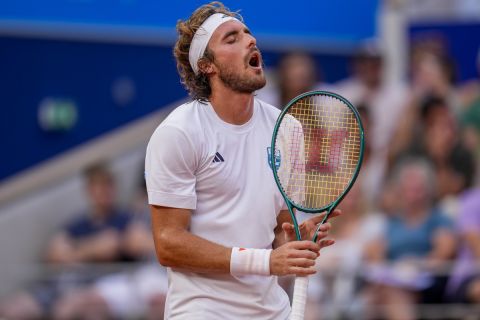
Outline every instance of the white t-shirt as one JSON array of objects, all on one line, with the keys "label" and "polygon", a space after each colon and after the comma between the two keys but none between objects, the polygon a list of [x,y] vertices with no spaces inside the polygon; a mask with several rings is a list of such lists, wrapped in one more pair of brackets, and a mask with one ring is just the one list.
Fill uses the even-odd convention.
[{"label": "white t-shirt", "polygon": [[[147,150],[145,167],[148,196],[151,204],[192,210],[190,232],[213,242],[229,247],[271,248],[278,214],[284,207],[284,201],[276,185],[269,164],[268,157],[274,125],[280,110],[255,98],[253,116],[246,124],[238,126],[226,123],[219,118],[210,103],[205,104],[195,101],[182,105],[173,111],[158,127],[151,138]],[[288,296],[278,284],[275,276],[234,276],[227,274],[202,274],[169,268],[169,285],[165,317],[172,319],[286,319],[290,311]]]}]

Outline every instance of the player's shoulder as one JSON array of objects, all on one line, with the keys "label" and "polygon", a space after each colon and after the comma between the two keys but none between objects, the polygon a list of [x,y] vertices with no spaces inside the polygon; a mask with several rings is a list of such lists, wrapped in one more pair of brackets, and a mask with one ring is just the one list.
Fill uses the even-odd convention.
[{"label": "player's shoulder", "polygon": [[174,128],[187,134],[193,134],[195,135],[198,131],[202,131],[202,110],[204,109],[202,103],[196,100],[192,100],[194,101],[187,102],[175,108],[160,124],[157,129],[170,128]]},{"label": "player's shoulder", "polygon": [[156,144],[160,141],[163,144],[174,141],[188,141],[192,144],[196,143],[197,138],[202,132],[202,122],[199,115],[199,108],[202,107],[200,102],[196,101],[190,101],[177,107],[157,126],[150,139],[150,143]]},{"label": "player's shoulder", "polygon": [[173,126],[181,128],[186,128],[190,127],[195,120],[195,114],[198,113],[198,110],[201,106],[201,102],[197,101],[198,100],[194,100],[185,103],[175,108],[162,122],[159,126]]}]

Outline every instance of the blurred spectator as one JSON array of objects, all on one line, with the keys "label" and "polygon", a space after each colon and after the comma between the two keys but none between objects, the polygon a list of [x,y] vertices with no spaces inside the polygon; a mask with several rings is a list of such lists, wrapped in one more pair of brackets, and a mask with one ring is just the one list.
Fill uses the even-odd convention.
[{"label": "blurred spectator", "polygon": [[359,180],[356,184],[361,183],[363,190],[369,190],[363,194],[367,207],[372,208],[376,207],[378,203],[378,198],[383,186],[386,168],[384,158],[372,152],[372,138],[370,108],[363,104],[361,104],[356,106],[363,124],[365,138],[364,153],[362,164],[362,168],[359,175]]},{"label": "blurred spectator", "polygon": [[411,78],[412,83],[410,95],[415,101],[420,102],[429,97],[437,97],[446,101],[454,114],[458,114],[461,109],[461,100],[455,86],[457,77],[456,72],[456,67],[453,60],[445,53],[438,53],[425,50],[416,53],[411,62]]},{"label": "blurred spectator", "polygon": [[452,301],[458,303],[471,303],[480,304],[480,210],[480,189],[477,188],[466,192],[462,197],[460,214],[457,220],[457,228],[461,241],[461,245],[457,259],[449,282],[448,291],[449,296]]},{"label": "blurred spectator", "polygon": [[291,100],[300,94],[312,90],[317,83],[319,81],[315,62],[311,56],[304,52],[293,52],[283,56],[280,62],[278,72],[278,76],[280,100],[280,105],[284,106]]},{"label": "blurred spectator", "polygon": [[406,88],[403,84],[395,83],[386,83],[383,79],[383,61],[382,52],[377,43],[372,40],[364,43],[357,51],[353,60],[353,72],[352,76],[335,84],[332,90],[344,96],[354,105],[362,109],[362,119],[366,125],[368,162],[366,162],[367,173],[362,173],[366,178],[363,183],[368,184],[368,199],[371,204],[377,204],[385,177],[386,172],[388,148],[397,127],[398,120],[406,103]]},{"label": "blurred spectator", "polygon": [[370,124],[372,150],[374,154],[385,152],[395,130],[398,119],[406,102],[406,89],[404,85],[397,83],[386,83],[383,79],[383,61],[382,52],[378,45],[373,39],[365,42],[357,51],[353,60],[353,75],[349,78],[343,80],[335,85],[333,90],[347,98],[353,105],[358,106],[363,105],[367,107],[371,118],[371,126]]},{"label": "blurred spectator", "polygon": [[268,88],[258,91],[259,98],[279,108],[282,108],[287,105],[290,100],[302,93],[313,90],[319,81],[319,75],[317,72],[317,67],[312,56],[304,52],[296,51],[287,53],[281,57],[276,72],[275,76],[272,80],[273,84],[269,83]]},{"label": "blurred spectator", "polygon": [[422,141],[424,145],[424,155],[433,162],[435,166],[437,186],[436,197],[442,200],[449,196],[457,196],[464,190],[473,184],[475,165],[472,153],[464,147],[463,143],[459,138],[459,134],[456,121],[452,113],[443,100],[433,98],[425,102],[422,108],[422,123],[425,130]]},{"label": "blurred spectator", "polygon": [[153,239],[151,232],[150,211],[148,205],[142,164],[142,172],[138,191],[133,202],[133,213],[134,219],[125,235],[124,242],[125,248],[138,257],[143,257],[143,263],[136,265],[133,269],[101,277],[91,285],[79,288],[59,300],[54,309],[54,318],[59,320],[96,319],[129,319],[133,318],[156,319],[162,319],[167,288],[167,280],[166,269],[158,264],[155,254]]},{"label": "blurred spectator", "polygon": [[398,117],[394,135],[388,150],[389,167],[391,168],[395,163],[396,157],[411,145],[422,133],[422,106],[431,99],[441,99],[449,109],[454,119],[461,112],[461,104],[458,92],[454,86],[456,77],[455,67],[452,61],[439,41],[430,41],[424,40],[413,47],[410,60],[410,68],[411,80],[410,91],[405,95],[409,98],[403,109],[401,117]]},{"label": "blurred spectator", "polygon": [[[462,88],[464,108],[460,118],[463,129],[463,136],[466,144],[469,149],[477,153],[480,151],[480,78],[469,82]],[[480,48],[479,48],[476,61],[477,71],[480,77]]]},{"label": "blurred spectator", "polygon": [[474,181],[475,161],[472,153],[465,147],[460,139],[456,121],[451,110],[443,99],[432,97],[428,97],[419,108],[419,125],[413,129],[416,132],[409,144],[402,150],[397,150],[398,154],[393,157],[393,148],[391,155],[395,162],[399,161],[404,157],[414,154],[427,158],[434,164],[434,168],[436,179],[436,187],[434,199],[441,201],[444,208],[450,215],[454,215],[458,212],[456,203],[457,197],[462,191],[470,187]]},{"label": "blurred spectator", "polygon": [[310,316],[305,319],[353,319],[357,317],[362,303],[358,297],[360,286],[359,277],[366,244],[378,237],[383,229],[384,217],[378,214],[369,213],[366,199],[365,199],[361,181],[357,182],[342,201],[339,206],[346,214],[340,223],[334,223],[330,234],[336,241],[334,248],[325,248],[320,257],[316,262],[317,274],[310,277],[307,313]]},{"label": "blurred spectator", "polygon": [[371,284],[365,293],[370,307],[368,312],[378,317],[377,309],[374,313],[375,307],[384,306],[384,316],[388,319],[399,319],[406,320],[415,318],[414,307],[415,302],[439,302],[444,292],[445,280],[442,276],[437,277],[438,271],[443,269],[448,262],[454,255],[456,244],[449,219],[436,209],[432,208],[434,176],[431,166],[426,161],[419,159],[409,159],[400,164],[394,175],[401,200],[400,210],[395,214],[387,218],[386,227],[381,237],[371,242],[368,246],[366,252],[367,262],[371,264],[366,273],[366,277]]},{"label": "blurred spectator", "polygon": [[90,282],[95,277],[94,273],[85,273],[84,269],[78,268],[78,265],[88,263],[106,263],[122,261],[131,261],[138,258],[135,252],[125,245],[126,235],[131,225],[131,215],[115,209],[115,185],[113,176],[104,164],[96,164],[85,171],[87,194],[91,202],[89,212],[75,219],[54,235],[47,246],[46,261],[62,268],[53,278],[48,280],[46,284],[37,285],[29,292],[22,292],[5,300],[0,309],[0,314],[9,319],[34,319],[48,317],[53,305],[58,298],[68,293],[79,285]]},{"label": "blurred spectator", "polygon": [[68,264],[81,263],[123,261],[136,260],[135,253],[129,252],[128,248],[124,246],[124,235],[130,224],[132,217],[130,213],[122,212],[115,208],[115,188],[114,177],[102,163],[91,167],[86,170],[87,188],[91,208],[89,213],[81,216],[66,226],[65,230],[61,231],[52,239],[47,252],[47,259],[52,262]]}]

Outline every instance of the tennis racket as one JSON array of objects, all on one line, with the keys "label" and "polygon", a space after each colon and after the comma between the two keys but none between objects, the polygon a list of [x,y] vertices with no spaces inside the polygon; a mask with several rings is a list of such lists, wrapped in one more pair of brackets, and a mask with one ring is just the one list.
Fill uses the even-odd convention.
[{"label": "tennis racket", "polygon": [[[313,214],[326,211],[324,218],[317,228],[312,241],[316,242],[320,226],[325,223],[334,209],[351,188],[359,172],[363,156],[364,140],[363,127],[358,113],[354,106],[344,98],[334,93],[323,91],[311,91],[303,94],[291,100],[277,119],[272,139],[270,161],[276,183],[285,200],[293,222],[297,240],[302,240],[294,209]],[[291,320],[300,320],[304,318],[308,283],[308,276],[295,278]]]}]

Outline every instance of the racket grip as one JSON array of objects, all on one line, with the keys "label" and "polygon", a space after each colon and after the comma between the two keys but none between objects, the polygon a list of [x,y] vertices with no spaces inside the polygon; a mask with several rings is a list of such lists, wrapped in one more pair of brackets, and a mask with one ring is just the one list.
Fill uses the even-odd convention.
[{"label": "racket grip", "polygon": [[306,301],[307,303],[307,292],[309,279],[306,275],[301,277],[297,276],[295,279],[293,296],[292,303],[292,309],[291,313],[290,320],[304,320]]}]

